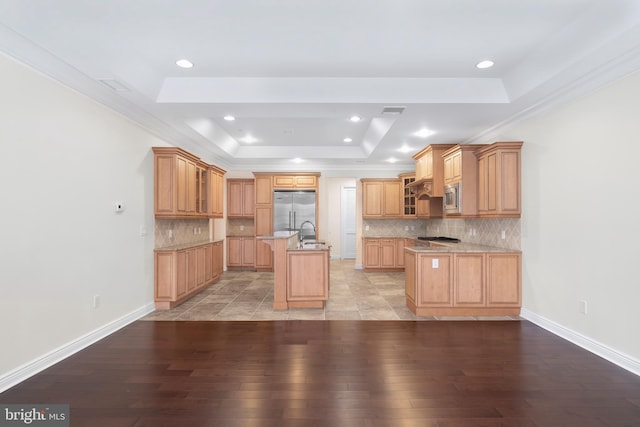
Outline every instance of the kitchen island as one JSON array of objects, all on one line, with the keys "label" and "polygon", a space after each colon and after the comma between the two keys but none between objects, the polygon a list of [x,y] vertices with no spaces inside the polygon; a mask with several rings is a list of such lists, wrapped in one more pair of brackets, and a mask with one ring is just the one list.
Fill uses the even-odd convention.
[{"label": "kitchen island", "polygon": [[432,242],[428,244],[405,247],[405,287],[406,305],[415,314],[421,316],[469,316],[473,315],[500,316],[520,315],[521,299],[521,251],[466,243],[455,243]]},{"label": "kitchen island", "polygon": [[329,255],[331,246],[323,242],[316,241],[298,242],[298,232],[278,232],[271,236],[260,236],[256,238],[268,244],[273,251],[274,269],[274,301],[273,308],[277,310],[284,310],[297,307],[309,307],[322,308],[328,298],[329,282]]}]

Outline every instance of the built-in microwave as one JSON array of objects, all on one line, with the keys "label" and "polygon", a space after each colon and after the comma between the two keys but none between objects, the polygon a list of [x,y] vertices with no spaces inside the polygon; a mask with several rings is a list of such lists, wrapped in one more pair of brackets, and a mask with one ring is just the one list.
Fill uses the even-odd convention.
[{"label": "built-in microwave", "polygon": [[445,213],[450,214],[457,214],[461,213],[461,189],[460,182],[452,184],[448,184],[444,186],[443,207]]}]

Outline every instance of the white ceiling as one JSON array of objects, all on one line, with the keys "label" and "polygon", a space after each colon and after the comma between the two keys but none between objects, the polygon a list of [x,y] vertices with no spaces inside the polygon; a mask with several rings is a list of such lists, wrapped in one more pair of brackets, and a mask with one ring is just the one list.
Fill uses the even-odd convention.
[{"label": "white ceiling", "polygon": [[[412,169],[412,154],[430,143],[487,142],[502,127],[640,68],[640,0],[277,0],[112,0],[100,2],[81,0],[0,0],[0,50],[18,59],[133,119],[174,145],[180,146],[211,162],[233,170],[334,170],[339,171]],[[388,106],[405,106],[403,114],[389,117],[381,113]],[[485,58],[496,62],[494,68],[479,70],[474,65]],[[184,57],[196,64],[190,69],[179,69],[174,62]],[[425,139],[412,135],[425,126],[436,133]],[[355,113],[364,119],[358,124],[347,119]],[[104,83],[121,85],[127,90],[115,91]],[[236,116],[234,123],[222,120],[227,113]],[[249,134],[257,140],[249,144],[241,140]]]}]

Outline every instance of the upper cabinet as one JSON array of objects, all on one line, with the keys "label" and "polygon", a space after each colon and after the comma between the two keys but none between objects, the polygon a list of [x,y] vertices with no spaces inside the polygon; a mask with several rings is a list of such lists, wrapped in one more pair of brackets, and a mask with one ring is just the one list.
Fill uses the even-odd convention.
[{"label": "upper cabinet", "polygon": [[[218,197],[222,198],[222,182],[225,171],[214,166],[208,165],[195,156],[181,149],[173,147],[153,147],[154,157],[154,213],[156,217],[173,218],[208,217],[216,215]],[[214,169],[220,178],[220,183],[212,177],[210,170]],[[222,216],[222,209],[220,205],[220,216]]]},{"label": "upper cabinet", "polygon": [[227,218],[254,218],[254,211],[255,187],[253,179],[227,179]]},{"label": "upper cabinet", "polygon": [[273,176],[273,187],[276,189],[317,189],[317,174],[305,174],[303,175],[285,175],[281,176],[277,175]]},{"label": "upper cabinet", "polygon": [[477,197],[478,183],[477,167],[478,163],[475,153],[478,149],[485,147],[485,145],[456,145],[442,154],[444,162],[444,184],[458,184],[457,196],[458,198],[459,212],[453,213],[445,212],[445,216],[473,217],[477,216]]},{"label": "upper cabinet", "polygon": [[223,199],[224,177],[225,171],[215,166],[210,166],[208,170],[209,178],[209,217],[216,218],[223,218]]},{"label": "upper cabinet", "polygon": [[413,191],[419,198],[424,196],[431,197],[443,197],[444,173],[444,161],[442,154],[454,146],[451,144],[431,144],[413,156],[416,163],[416,169],[415,182],[411,186]]},{"label": "upper cabinet", "polygon": [[401,218],[403,215],[403,181],[400,179],[371,179],[366,178],[361,179],[362,185],[363,197],[362,214],[363,218]]},{"label": "upper cabinet", "polygon": [[478,163],[478,215],[482,217],[520,217],[521,213],[521,150],[522,142],[497,142],[478,150],[476,154]]}]

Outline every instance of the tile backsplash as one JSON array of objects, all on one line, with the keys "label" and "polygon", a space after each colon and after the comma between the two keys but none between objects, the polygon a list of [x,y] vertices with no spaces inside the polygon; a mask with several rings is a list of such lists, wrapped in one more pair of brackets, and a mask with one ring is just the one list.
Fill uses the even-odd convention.
[{"label": "tile backsplash", "polygon": [[226,226],[226,236],[255,236],[255,230],[254,221],[253,217],[248,219],[228,219]]},{"label": "tile backsplash", "polygon": [[191,243],[197,243],[209,241],[209,219],[155,219],[155,247],[160,248]]},{"label": "tile backsplash", "polygon": [[[383,219],[363,220],[363,237],[398,237],[443,236],[457,238],[465,242],[519,250],[521,243],[521,223],[519,218],[482,218],[464,219],[458,218],[456,219],[403,220]],[[503,229],[505,236],[504,240],[502,236]]]}]

